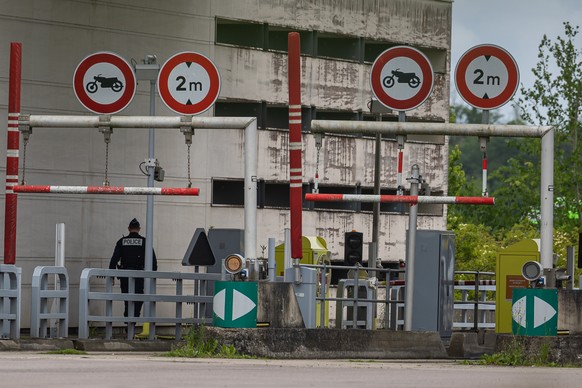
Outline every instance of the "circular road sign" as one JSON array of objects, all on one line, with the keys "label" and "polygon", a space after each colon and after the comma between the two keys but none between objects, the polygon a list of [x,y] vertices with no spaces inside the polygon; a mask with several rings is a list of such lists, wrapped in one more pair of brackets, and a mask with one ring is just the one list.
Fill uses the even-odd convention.
[{"label": "circular road sign", "polygon": [[397,46],[384,51],[374,62],[371,69],[370,82],[373,94],[381,103],[389,108],[399,111],[405,111],[413,109],[422,104],[430,94],[432,90],[434,78],[432,66],[426,56],[418,50],[407,46]]},{"label": "circular road sign", "polygon": [[119,112],[129,105],[135,95],[136,87],[136,79],[131,65],[118,55],[110,52],[98,52],[88,56],[81,61],[74,72],[73,81],[73,86],[76,97],[84,107],[93,112],[99,114],[111,114]]},{"label": "circular road sign", "polygon": [[487,110],[498,108],[508,102],[516,92],[519,82],[519,72],[517,64],[513,57],[503,48],[493,45],[478,45],[465,52],[460,58],[455,71],[455,79],[456,87],[461,97],[469,104],[476,108]]},{"label": "circular road sign", "polygon": [[220,90],[220,77],[217,69],[213,62],[204,55],[194,52],[183,52],[175,55],[168,59],[161,67],[158,78],[158,90],[161,98],[167,107],[179,114],[190,115],[197,115],[209,109],[215,102],[218,97]]}]

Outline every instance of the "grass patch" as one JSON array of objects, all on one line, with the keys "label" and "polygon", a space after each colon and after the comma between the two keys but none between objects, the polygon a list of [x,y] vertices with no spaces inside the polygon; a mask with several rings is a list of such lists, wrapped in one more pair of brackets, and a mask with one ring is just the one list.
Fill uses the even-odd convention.
[{"label": "grass patch", "polygon": [[46,352],[48,354],[55,355],[53,354],[72,355],[85,355],[89,354],[87,352],[75,349],[62,349],[60,350],[54,350]]},{"label": "grass patch", "polygon": [[483,355],[479,361],[469,361],[464,364],[468,364],[510,366],[537,366],[552,367],[561,366],[551,360],[550,347],[549,343],[542,343],[537,350],[537,352],[528,354],[524,341],[518,337],[514,337],[513,339],[505,349],[500,352],[489,355]]},{"label": "grass patch", "polygon": [[204,326],[192,326],[185,338],[185,343],[168,352],[162,354],[162,356],[173,357],[198,358],[249,358],[251,357],[238,353],[233,345],[220,345],[216,339],[210,338]]}]

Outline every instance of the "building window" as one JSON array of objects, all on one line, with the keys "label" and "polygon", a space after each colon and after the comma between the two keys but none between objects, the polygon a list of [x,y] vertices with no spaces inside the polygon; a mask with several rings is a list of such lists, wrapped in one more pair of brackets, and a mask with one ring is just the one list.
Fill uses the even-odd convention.
[{"label": "building window", "polygon": [[[274,181],[268,182],[259,178],[257,182],[257,208],[274,208],[289,209],[290,193],[288,182]],[[244,179],[212,178],[212,205],[236,206],[240,207],[244,206]],[[373,212],[373,203],[345,202],[315,202],[303,200],[303,209],[324,211],[328,210],[358,212]],[[373,194],[373,188],[369,187],[338,185],[319,185],[319,193],[324,194]],[[403,203],[381,203],[380,208],[381,213],[408,213],[410,205]],[[419,215],[443,216],[443,204],[420,204],[418,211]],[[313,189],[313,182],[303,185],[303,198],[306,193],[311,193]],[[396,189],[381,189],[381,195],[396,195]],[[438,196],[442,196],[443,192],[434,192]]]},{"label": "building window", "polygon": [[234,179],[212,179],[212,205],[218,205],[244,206],[244,180]]},{"label": "building window", "polygon": [[254,48],[264,48],[264,24],[224,19],[216,19],[216,42]]},{"label": "building window", "polygon": [[[233,45],[263,50],[287,52],[288,48],[288,32],[300,32],[300,39],[301,53],[310,56],[371,63],[384,51],[399,44],[394,42],[370,40],[364,38],[340,34],[318,31],[299,30],[293,27],[272,25],[270,24],[230,19],[216,18],[216,43]],[[419,48],[427,56],[432,65],[433,69],[436,73],[446,73],[446,63],[447,53],[446,49],[426,48]]]}]

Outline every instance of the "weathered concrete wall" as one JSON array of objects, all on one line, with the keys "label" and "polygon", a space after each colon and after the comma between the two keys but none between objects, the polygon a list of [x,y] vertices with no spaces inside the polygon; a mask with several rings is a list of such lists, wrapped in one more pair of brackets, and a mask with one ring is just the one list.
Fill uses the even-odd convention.
[{"label": "weathered concrete wall", "polygon": [[495,352],[505,351],[517,348],[521,353],[519,355],[526,359],[539,359],[544,355],[546,359],[540,361],[546,363],[552,362],[560,364],[573,365],[580,365],[582,360],[582,336],[578,335],[570,335],[550,337],[517,337],[510,335],[497,335],[497,342]]},{"label": "weathered concrete wall", "polygon": [[286,358],[315,358],[319,359],[334,358],[407,359],[438,359],[447,358],[446,351],[438,334],[427,332],[419,333],[382,330],[371,331],[367,330],[304,329],[233,329],[207,328],[208,334],[224,345],[233,345],[238,352],[259,357]]},{"label": "weathered concrete wall", "polygon": [[451,0],[436,1],[382,0],[378,1],[360,0],[246,0],[232,2],[228,0],[212,1],[212,10],[214,14],[224,17],[268,22],[276,25],[293,26],[304,29],[310,29],[364,37],[374,39],[388,39],[395,42],[410,43],[423,46],[450,48]]},{"label": "weathered concrete wall", "polygon": [[572,334],[578,334],[582,333],[582,290],[574,290],[558,289],[558,330],[568,330]]}]

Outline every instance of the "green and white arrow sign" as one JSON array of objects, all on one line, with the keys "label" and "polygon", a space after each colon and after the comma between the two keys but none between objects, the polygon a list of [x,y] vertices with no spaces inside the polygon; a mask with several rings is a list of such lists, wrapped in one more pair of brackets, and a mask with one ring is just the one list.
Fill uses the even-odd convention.
[{"label": "green and white arrow sign", "polygon": [[517,335],[536,336],[552,336],[557,335],[558,307],[557,289],[534,289],[518,288],[513,290],[512,317],[512,326],[513,334]]},{"label": "green and white arrow sign", "polygon": [[213,299],[214,325],[219,327],[240,328],[252,328],[256,327],[258,288],[256,282],[237,282],[217,281],[215,284],[215,294]]}]

